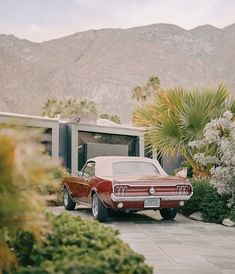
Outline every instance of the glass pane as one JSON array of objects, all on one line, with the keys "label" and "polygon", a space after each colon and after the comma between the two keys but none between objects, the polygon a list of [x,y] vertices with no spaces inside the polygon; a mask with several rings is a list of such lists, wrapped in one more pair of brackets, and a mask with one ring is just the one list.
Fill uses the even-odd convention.
[{"label": "glass pane", "polygon": [[155,176],[160,174],[160,173],[157,169],[152,163],[138,162],[119,162],[113,164],[113,175],[115,176],[119,175],[121,176],[126,175],[131,176],[129,175],[146,176]]},{"label": "glass pane", "polygon": [[96,156],[139,156],[139,138],[136,136],[125,135],[113,134],[102,133],[98,132],[84,131],[78,131],[78,170],[81,170],[87,160]]},{"label": "glass pane", "polygon": [[95,163],[93,162],[88,162],[84,169],[83,170],[84,175],[93,176],[95,175]]}]

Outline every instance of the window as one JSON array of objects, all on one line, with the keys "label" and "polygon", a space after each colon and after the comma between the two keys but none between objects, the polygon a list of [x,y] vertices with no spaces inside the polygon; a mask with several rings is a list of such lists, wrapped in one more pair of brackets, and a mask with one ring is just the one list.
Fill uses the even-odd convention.
[{"label": "window", "polygon": [[160,174],[160,173],[154,164],[145,162],[134,162],[128,161],[126,162],[118,162],[113,164],[113,175],[115,176],[119,175],[122,176],[126,175],[131,176],[131,175],[140,176],[155,176]]},{"label": "window", "polygon": [[84,167],[82,171],[83,175],[88,176],[90,177],[95,175],[95,162],[88,162],[85,167]]}]

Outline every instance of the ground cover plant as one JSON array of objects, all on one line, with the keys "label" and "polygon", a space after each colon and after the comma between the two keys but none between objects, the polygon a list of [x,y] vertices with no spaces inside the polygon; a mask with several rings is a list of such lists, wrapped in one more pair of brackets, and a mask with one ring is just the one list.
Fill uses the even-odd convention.
[{"label": "ground cover plant", "polygon": [[48,215],[47,217],[52,226],[52,230],[41,243],[36,241],[33,235],[27,232],[21,232],[16,239],[13,244],[19,263],[18,268],[15,268],[14,273],[48,273],[52,274],[56,273],[81,274],[89,274],[93,273],[102,274],[122,273],[129,274],[144,274],[152,273],[152,268],[148,266],[144,263],[144,257],[132,251],[130,247],[118,238],[118,232],[95,221],[85,221],[78,217],[74,217],[65,213],[58,216]]}]

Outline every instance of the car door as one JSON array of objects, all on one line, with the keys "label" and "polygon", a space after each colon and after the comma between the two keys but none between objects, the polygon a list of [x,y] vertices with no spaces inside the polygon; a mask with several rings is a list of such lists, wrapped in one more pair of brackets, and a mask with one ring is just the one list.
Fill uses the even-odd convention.
[{"label": "car door", "polygon": [[92,184],[94,180],[95,170],[95,162],[93,161],[88,161],[85,165],[82,170],[81,175],[79,179],[79,186],[80,184],[79,191],[79,200],[87,203],[89,202],[88,197]]}]

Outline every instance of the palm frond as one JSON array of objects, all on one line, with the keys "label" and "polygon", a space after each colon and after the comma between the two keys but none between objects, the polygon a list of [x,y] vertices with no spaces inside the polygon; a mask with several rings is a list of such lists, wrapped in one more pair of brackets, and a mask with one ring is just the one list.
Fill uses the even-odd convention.
[{"label": "palm frond", "polygon": [[171,156],[177,154],[180,150],[182,137],[175,119],[168,119],[168,121],[163,122],[165,123],[160,123],[154,127],[151,128],[147,131],[148,139],[153,149],[159,151],[161,155],[166,155]]},{"label": "palm frond", "polygon": [[205,89],[201,92],[197,89],[191,92],[186,94],[184,106],[182,108],[179,114],[180,120],[179,126],[181,131],[183,132],[182,136],[185,144],[194,139],[201,138],[203,130],[206,124],[212,119],[221,115],[226,109],[226,101],[229,95],[228,91],[224,85],[219,85],[218,90]]},{"label": "palm frond", "polygon": [[155,108],[154,109],[154,105],[143,105],[145,106],[141,106],[135,109],[132,116],[132,121],[134,125],[142,127],[149,127],[157,124],[158,119],[157,121],[158,114]]}]

